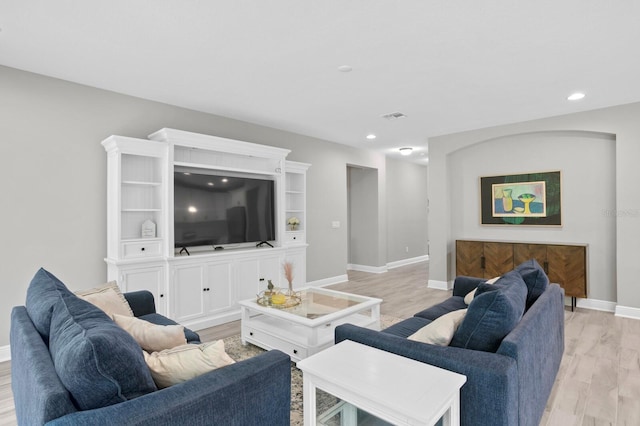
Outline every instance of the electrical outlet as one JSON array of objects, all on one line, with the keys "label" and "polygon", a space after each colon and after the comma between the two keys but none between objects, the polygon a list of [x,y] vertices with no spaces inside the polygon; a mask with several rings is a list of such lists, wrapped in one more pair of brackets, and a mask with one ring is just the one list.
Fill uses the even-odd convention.
[{"label": "electrical outlet", "polygon": [[405,248],[405,252],[408,253],[409,253],[409,248],[407,245]]},{"label": "electrical outlet", "polygon": [[339,228],[340,228],[340,222],[338,221],[332,221],[332,228],[336,229]]}]

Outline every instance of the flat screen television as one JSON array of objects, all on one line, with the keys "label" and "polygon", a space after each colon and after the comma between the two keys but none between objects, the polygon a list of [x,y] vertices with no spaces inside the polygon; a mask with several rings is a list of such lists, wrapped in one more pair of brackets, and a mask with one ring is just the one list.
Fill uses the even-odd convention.
[{"label": "flat screen television", "polygon": [[208,174],[204,171],[174,171],[174,239],[176,248],[182,248],[200,246],[220,246],[244,243],[256,243],[275,240],[275,227],[274,218],[275,203],[274,180],[266,179]]}]

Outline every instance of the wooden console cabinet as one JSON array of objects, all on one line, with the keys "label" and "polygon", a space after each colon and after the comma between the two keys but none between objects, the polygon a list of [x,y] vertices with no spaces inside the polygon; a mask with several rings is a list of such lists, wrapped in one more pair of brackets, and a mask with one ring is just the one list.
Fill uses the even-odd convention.
[{"label": "wooden console cabinet", "polygon": [[586,245],[551,244],[539,243],[521,243],[492,241],[456,240],[456,275],[483,277],[489,279],[508,272],[521,263],[532,258],[536,259],[546,272],[551,282],[557,283],[564,288],[566,297],[579,298],[587,298],[587,280]]}]

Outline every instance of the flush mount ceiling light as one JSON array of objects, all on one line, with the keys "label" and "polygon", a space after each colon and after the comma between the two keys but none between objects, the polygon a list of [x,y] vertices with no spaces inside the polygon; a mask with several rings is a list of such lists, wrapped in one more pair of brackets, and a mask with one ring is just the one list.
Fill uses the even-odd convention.
[{"label": "flush mount ceiling light", "polygon": [[567,97],[567,99],[571,101],[575,101],[583,99],[585,96],[585,94],[580,92],[575,92]]},{"label": "flush mount ceiling light", "polygon": [[366,137],[366,139],[371,140],[376,139],[376,135],[374,134],[368,134]]},{"label": "flush mount ceiling light", "polygon": [[346,72],[344,73],[350,72],[352,71],[352,67],[348,65],[341,65],[343,66],[339,66],[338,69],[341,72]]},{"label": "flush mount ceiling light", "polygon": [[404,113],[398,112],[393,112],[391,113],[382,115],[382,118],[389,120],[394,120],[407,117]]},{"label": "flush mount ceiling light", "polygon": [[404,148],[400,148],[399,150],[401,154],[401,155],[406,156],[411,155],[413,148],[409,147],[402,147]]}]

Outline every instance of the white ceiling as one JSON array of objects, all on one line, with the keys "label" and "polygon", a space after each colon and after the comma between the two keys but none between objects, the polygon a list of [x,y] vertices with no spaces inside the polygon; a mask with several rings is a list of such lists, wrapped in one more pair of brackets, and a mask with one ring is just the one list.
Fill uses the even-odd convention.
[{"label": "white ceiling", "polygon": [[[402,145],[414,147],[413,159],[424,161],[427,137],[472,129],[640,101],[640,0],[557,0],[519,1],[507,0],[321,0],[0,0],[0,64],[122,93],[295,132],[353,146],[381,150],[395,156]],[[381,115],[398,111],[408,116],[395,122],[382,119]],[[565,97],[577,90],[588,94],[582,101],[568,102]],[[354,68],[348,74],[337,70],[341,64]],[[374,142],[364,139],[369,132],[378,136]]]}]

